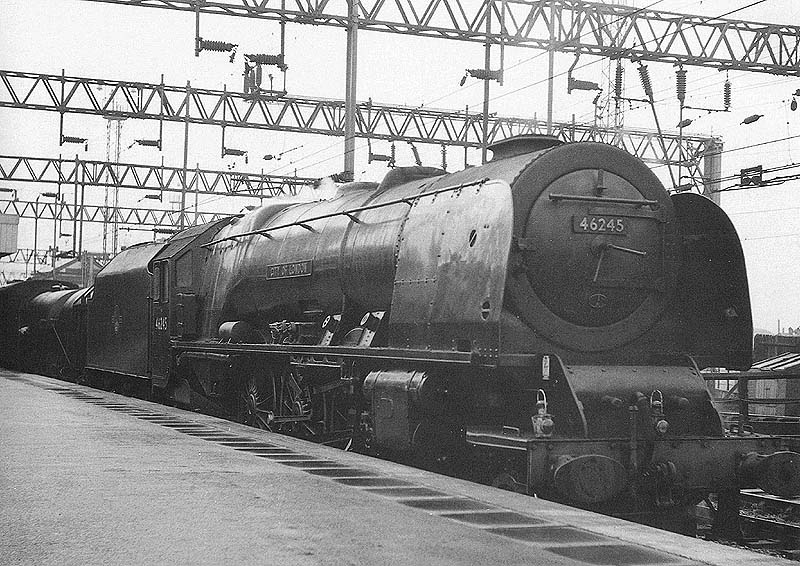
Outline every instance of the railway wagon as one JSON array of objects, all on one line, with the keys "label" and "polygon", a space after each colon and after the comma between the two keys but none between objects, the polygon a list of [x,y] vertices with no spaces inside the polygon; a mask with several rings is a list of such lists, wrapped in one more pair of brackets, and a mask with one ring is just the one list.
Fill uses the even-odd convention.
[{"label": "railway wagon", "polygon": [[[51,322],[59,317],[60,308],[56,307],[50,314],[50,306],[59,304],[68,291],[78,289],[75,285],[59,281],[38,279],[10,283],[0,288],[0,365],[7,368],[32,371],[48,367],[52,370],[61,366],[57,359],[60,351],[51,327]],[[40,359],[50,360],[39,366]],[[44,305],[41,301],[46,301],[48,305]],[[34,301],[39,301],[35,308]]]}]

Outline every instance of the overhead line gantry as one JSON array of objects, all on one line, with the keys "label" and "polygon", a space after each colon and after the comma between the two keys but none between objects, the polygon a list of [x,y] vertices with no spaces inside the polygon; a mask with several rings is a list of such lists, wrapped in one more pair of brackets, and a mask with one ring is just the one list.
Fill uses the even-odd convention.
[{"label": "overhead line gantry", "polygon": [[0,155],[0,181],[27,182],[140,189],[150,193],[167,191],[176,192],[186,191],[192,193],[259,197],[296,196],[313,188],[316,179],[308,177],[284,176],[262,173],[212,170],[198,167],[187,169],[187,179],[183,180],[183,167],[93,160],[6,155]]},{"label": "overhead line gantry", "polygon": [[347,29],[346,97],[343,118],[345,141],[344,173],[352,175],[354,167],[354,140],[356,136],[356,35],[361,30],[430,37],[481,43],[485,48],[482,159],[486,161],[486,149],[490,142],[488,116],[491,46],[515,46],[549,50],[547,133],[552,132],[553,52],[594,55],[614,59],[627,59],[709,67],[721,70],[737,70],[800,77],[800,26],[746,21],[576,0],[396,0],[314,0],[288,3],[284,0],[83,0],[120,5],[168,9],[194,13],[199,24],[200,13],[265,19],[287,23],[333,26]]},{"label": "overhead line gantry", "polygon": [[[354,0],[358,29],[500,45],[524,47],[613,58],[622,58],[800,77],[800,26],[719,18],[577,0],[394,0]],[[353,24],[347,13],[352,0],[314,0],[291,2],[283,0],[83,0],[95,2],[264,19],[292,23],[350,28]]]},{"label": "overhead line gantry", "polygon": [[[0,70],[0,107],[95,115],[194,123],[199,124],[339,136],[344,136],[345,102],[341,100],[293,96],[250,95],[228,91],[129,81],[114,81],[94,78]],[[479,148],[484,143],[482,113],[361,102],[356,105],[356,137],[402,142],[441,144],[447,146]],[[646,162],[658,164],[676,164],[684,156],[691,156],[691,163],[685,163],[698,187],[702,187],[709,159],[718,159],[719,140],[709,137],[663,133],[663,148],[656,132],[642,129],[605,129],[573,122],[555,122],[551,132],[564,141],[598,141],[618,145]],[[547,134],[547,123],[535,119],[490,115],[488,119],[488,143],[519,134]]]},{"label": "overhead line gantry", "polygon": [[[45,220],[56,220],[68,223],[94,222],[101,223],[116,222],[123,225],[155,227],[174,227],[178,226],[181,211],[137,207],[137,208],[117,206],[93,205],[86,204],[77,206],[71,203],[63,202],[41,202],[22,200],[0,200],[0,214],[16,215],[22,218],[27,218]],[[204,211],[198,211],[198,217],[197,224],[203,224],[234,215],[232,214]]]}]

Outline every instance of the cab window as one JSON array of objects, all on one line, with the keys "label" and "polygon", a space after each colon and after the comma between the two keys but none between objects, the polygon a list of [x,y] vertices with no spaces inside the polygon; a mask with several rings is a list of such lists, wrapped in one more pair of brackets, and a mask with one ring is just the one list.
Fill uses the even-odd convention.
[{"label": "cab window", "polygon": [[168,262],[163,262],[165,263],[161,266],[160,275],[160,288],[159,293],[161,302],[166,303],[169,299],[169,275]]},{"label": "cab window", "polygon": [[155,265],[153,271],[153,300],[157,301],[160,300],[161,282],[161,265]]},{"label": "cab window", "polygon": [[176,281],[176,287],[183,288],[192,286],[192,252],[189,251],[175,261]]}]

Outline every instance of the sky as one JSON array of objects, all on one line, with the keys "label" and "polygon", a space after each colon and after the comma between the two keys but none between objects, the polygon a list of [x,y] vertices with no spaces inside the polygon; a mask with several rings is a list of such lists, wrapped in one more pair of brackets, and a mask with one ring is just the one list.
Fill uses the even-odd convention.
[{"label": "sky", "polygon": [[[207,53],[194,57],[194,15],[189,13],[71,0],[0,0],[0,69],[87,77],[159,83],[162,73],[166,84],[237,90],[241,88],[241,57],[231,64],[225,54]],[[483,66],[483,46],[454,41],[361,31],[358,40],[358,100],[446,109],[479,111],[482,103],[482,83],[472,78],[459,87],[465,69]],[[755,328],[771,331],[800,325],[800,180],[783,184],[721,193],[721,205],[736,225],[746,253]],[[729,72],[733,99],[729,113],[686,112],[694,121],[684,132],[723,139],[723,176],[735,175],[743,168],[761,164],[766,168],[800,163],[800,110],[790,111],[792,93],[800,88],[800,79],[759,73]],[[226,146],[246,149],[252,156],[283,153],[282,160],[220,158],[221,132],[217,126],[191,126],[188,163],[208,168],[321,177],[343,170],[343,138],[228,128]],[[88,150],[74,146],[59,147],[57,113],[0,108],[0,154],[46,157],[59,156],[107,160],[106,119],[67,113],[64,133],[89,138]],[[288,25],[286,38],[287,90],[290,95],[343,99],[345,87],[345,31],[321,26]],[[491,84],[491,111],[501,115],[545,119],[547,103],[547,54],[541,50],[508,48],[505,52],[505,85]],[[239,52],[277,53],[280,38],[278,23],[241,18],[202,15],[201,36],[240,44]],[[157,138],[157,122],[127,120],[122,124],[120,162],[182,165],[184,125],[164,123],[164,152],[133,145],[134,138]],[[566,91],[566,71],[574,61],[573,55],[555,54],[554,120],[592,123],[594,92]],[[627,5],[716,17],[752,4],[754,0],[627,0]],[[721,108],[725,72],[688,66],[687,105]],[[673,129],[678,121],[674,66],[649,62],[659,119],[665,129]],[[767,0],[727,17],[760,22],[800,25],[800,3],[795,0]],[[582,55],[575,77],[607,86],[608,60]],[[356,179],[379,181],[387,170],[384,163],[367,163],[366,141],[356,140]],[[200,196],[200,211],[236,212],[258,200]],[[655,129],[651,109],[634,103],[624,114],[625,127]],[[634,63],[625,61],[625,95],[634,99],[644,97]],[[6,182],[2,186],[16,188],[20,200],[32,200],[54,186]],[[174,207],[176,203],[140,202],[142,192],[122,191],[120,206]],[[85,228],[84,243],[89,251],[102,251],[103,234],[99,224]],[[121,246],[154,238],[152,231],[134,229],[118,232]],[[419,149],[424,165],[441,165],[440,146],[421,144]],[[33,219],[20,220],[19,247],[33,248]],[[6,280],[25,275],[25,264],[0,263],[0,271]],[[464,150],[451,147],[447,156],[449,171],[464,167]],[[413,154],[408,144],[397,144],[398,164],[413,165]],[[52,245],[53,222],[39,221],[39,241]],[[87,189],[87,204],[101,204],[105,197],[103,188]],[[389,142],[376,141],[372,148],[375,153],[389,153]],[[60,249],[72,248],[72,235],[57,238]],[[753,114],[764,114],[757,122],[743,126],[740,121]],[[666,184],[670,180],[664,167],[654,169]],[[468,162],[479,163],[479,152],[469,151]],[[492,66],[501,63],[495,49]]]}]

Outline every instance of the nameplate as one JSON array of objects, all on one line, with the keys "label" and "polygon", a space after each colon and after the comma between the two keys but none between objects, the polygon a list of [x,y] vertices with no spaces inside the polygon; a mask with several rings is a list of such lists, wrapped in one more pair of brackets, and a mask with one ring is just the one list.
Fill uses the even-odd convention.
[{"label": "nameplate", "polygon": [[312,260],[303,260],[305,261],[300,261],[282,264],[267,266],[266,271],[266,279],[277,279],[301,277],[312,275]]}]

